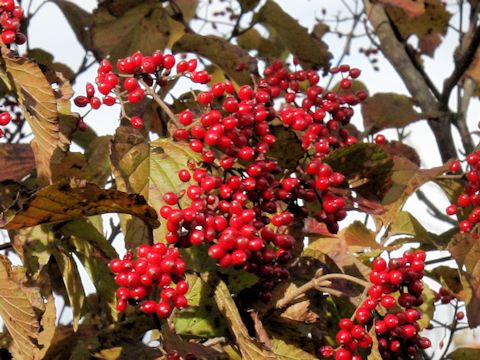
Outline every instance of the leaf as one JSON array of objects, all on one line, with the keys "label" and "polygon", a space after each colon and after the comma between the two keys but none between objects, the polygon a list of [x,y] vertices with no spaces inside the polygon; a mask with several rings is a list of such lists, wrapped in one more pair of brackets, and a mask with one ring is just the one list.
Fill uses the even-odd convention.
[{"label": "leaf", "polygon": [[106,304],[108,313],[111,319],[117,319],[118,315],[116,308],[116,299],[115,292],[117,287],[112,274],[107,265],[110,260],[118,257],[117,252],[105,238],[103,234],[99,233],[92,223],[86,220],[80,220],[72,221],[63,226],[60,230],[74,250],[76,255],[85,269],[97,291],[97,295],[100,301]]},{"label": "leaf", "polygon": [[433,34],[438,34],[445,35],[447,31],[450,18],[452,15],[447,11],[444,3],[440,0],[434,0],[432,1],[424,2],[425,12],[419,16],[411,17],[409,13],[398,7],[390,6],[386,8],[387,13],[390,19],[395,25],[397,29],[403,38],[406,39],[411,35],[417,35],[420,39],[425,36]]},{"label": "leaf", "polygon": [[86,11],[74,3],[70,1],[64,0],[52,0],[60,9],[64,15],[70,25],[76,36],[79,43],[83,45],[87,50],[89,47],[90,40],[89,31],[90,27],[92,26],[93,18],[92,14]]},{"label": "leaf", "polygon": [[254,16],[254,22],[258,22],[264,25],[269,29],[273,29],[292,54],[298,56],[304,68],[327,68],[332,55],[328,51],[327,45],[322,41],[313,37],[309,34],[307,29],[300,25],[298,21],[285,12],[277,3],[271,0],[267,0],[265,4],[259,9]]},{"label": "leaf", "polygon": [[422,293],[423,304],[419,308],[423,316],[418,320],[418,324],[420,325],[421,329],[426,329],[429,325],[434,316],[435,306],[435,296],[433,292],[428,285],[424,283],[424,289]]},{"label": "leaf", "polygon": [[41,348],[37,351],[36,358],[39,359],[44,359],[47,352],[54,339],[56,331],[56,312],[55,299],[52,294],[48,298],[46,305],[46,309],[42,316],[41,323],[41,330],[38,336],[38,343]]},{"label": "leaf", "polygon": [[[193,52],[211,61],[232,78],[238,84],[251,84],[251,74],[257,74],[258,72],[256,60],[248,54],[248,52],[240,47],[229,42],[223,38],[212,35],[205,36],[193,33],[186,33],[180,39],[176,41],[172,49],[173,53],[184,52]],[[243,67],[242,71],[239,67]]]},{"label": "leaf", "polygon": [[32,142],[39,177],[45,180],[50,179],[50,171],[49,166],[51,162],[63,154],[68,148],[70,141],[61,131],[59,114],[57,106],[57,98],[58,92],[55,92],[46,77],[36,63],[26,58],[16,56],[4,46],[1,47],[2,55],[5,68],[0,76],[11,90],[16,93],[22,112],[31,128],[33,132],[34,138]]},{"label": "leaf", "polygon": [[464,273],[460,273],[462,284],[465,290],[465,302],[469,327],[477,327],[480,323],[480,314],[478,310],[480,306],[480,244],[478,240],[474,238],[468,233],[458,233],[452,240],[448,247],[448,249],[457,262],[458,268],[466,270]]},{"label": "leaf", "polygon": [[16,144],[4,143],[0,145],[0,162],[2,165],[2,170],[0,174],[0,182],[9,179],[19,181],[29,174],[35,168],[35,161],[34,154],[29,144]]},{"label": "leaf", "polygon": [[111,173],[110,154],[110,143],[113,137],[109,136],[99,136],[92,140],[86,149],[85,155],[87,159],[86,178],[91,181],[101,186],[104,185]]},{"label": "leaf", "polygon": [[456,295],[460,300],[464,300],[465,294],[460,274],[464,277],[465,276],[464,271],[447,266],[437,266],[429,272],[429,276],[435,279],[441,283],[443,287],[447,288],[450,291]]},{"label": "leaf", "polygon": [[230,329],[240,350],[243,359],[247,360],[266,359],[275,359],[275,355],[270,351],[264,348],[263,345],[251,338],[245,325],[242,320],[238,310],[225,283],[213,275],[213,273],[202,274],[202,279],[213,288],[215,301],[220,311],[228,321]]},{"label": "leaf", "polygon": [[253,10],[258,4],[261,1],[257,0],[239,0],[239,3],[243,13],[246,12]]},{"label": "leaf", "polygon": [[102,59],[110,56],[111,62],[130,55],[136,51],[140,51],[145,54],[151,54],[157,49],[162,49],[166,46],[170,33],[168,22],[168,17],[161,3],[155,1],[139,2],[135,7],[129,6],[128,10],[117,16],[112,15],[105,5],[101,5],[94,13],[94,19],[92,27],[92,40],[91,49],[94,53],[97,59]]},{"label": "leaf", "polygon": [[424,0],[419,1],[405,0],[378,0],[378,2],[386,5],[390,5],[401,9],[407,13],[411,17],[422,15],[425,13],[425,5]]},{"label": "leaf", "polygon": [[370,353],[367,358],[367,360],[383,360],[383,358],[381,354],[380,354],[378,341],[374,327],[373,326],[369,332],[369,334],[372,340],[372,344]]},{"label": "leaf", "polygon": [[255,28],[251,28],[241,34],[237,37],[237,41],[238,45],[247,50],[258,50],[258,57],[276,58],[280,57],[283,51],[284,47],[282,43],[276,39],[278,41],[275,41],[269,38],[269,39],[264,38]]},{"label": "leaf", "polygon": [[382,148],[375,144],[361,143],[357,143],[350,146],[334,150],[323,160],[327,163],[331,165],[334,170],[344,174],[351,188],[360,195],[371,200],[382,199],[384,195],[389,188],[389,180],[392,174],[393,161],[390,157]]},{"label": "leaf", "polygon": [[404,95],[393,93],[378,93],[361,102],[361,111],[366,132],[371,134],[387,128],[400,128],[420,119],[422,116],[413,109],[414,104],[412,99]]},{"label": "leaf", "polygon": [[[311,306],[309,298],[305,296],[301,296],[289,305],[279,314],[278,321],[288,322],[315,323],[318,319],[318,315],[311,310]],[[274,307],[279,301],[289,296],[299,288],[294,282],[283,282],[274,287],[272,294],[272,301],[268,302]],[[258,310],[263,312],[268,310],[268,307],[263,306]]]},{"label": "leaf", "polygon": [[[199,155],[191,150],[187,144],[175,142],[170,139],[159,139],[148,144],[144,140],[140,135],[134,133],[131,127],[119,127],[112,143],[111,159],[118,188],[131,193],[137,193],[143,195],[154,209],[159,209],[165,204],[162,197],[165,192],[171,191],[177,193],[187,188],[188,184],[179,180],[178,175],[179,170],[187,168],[190,160],[195,162],[199,159]],[[127,228],[126,239],[129,246],[137,246],[143,238],[141,225],[129,220],[130,224]],[[163,242],[167,231],[165,221],[161,226],[154,231],[154,238],[156,242]],[[187,200],[183,199],[179,204],[185,206]]]},{"label": "leaf", "polygon": [[478,348],[472,348],[460,347],[462,348],[458,348],[452,352],[449,353],[446,357],[447,359],[454,360],[469,360],[473,359],[480,358],[480,349]]},{"label": "leaf", "polygon": [[438,176],[448,171],[450,165],[450,161],[441,166],[428,169],[418,169],[418,167],[407,159],[402,157],[394,157],[394,165],[392,177],[393,184],[383,199],[383,203],[387,209],[386,213],[375,217],[378,226],[384,225],[387,226],[392,223],[408,198],[418,190],[423,185],[428,182],[433,180]]},{"label": "leaf", "polygon": [[125,213],[137,216],[151,227],[157,227],[158,223],[156,211],[147,205],[144,198],[137,194],[129,194],[113,189],[104,190],[93,184],[80,181],[64,181],[45,187],[27,199],[20,199],[8,209],[0,214],[0,228],[10,230],[33,226],[40,224],[60,222],[99,214],[115,212]]},{"label": "leaf", "polygon": [[82,309],[85,298],[85,294],[77,266],[72,256],[64,246],[56,246],[52,253],[62,274],[65,287],[67,291],[69,301],[73,314],[73,327],[74,331],[77,331],[81,317]]},{"label": "leaf", "polygon": [[273,337],[272,340],[273,345],[272,350],[278,360],[315,360],[319,358],[307,352],[293,344],[288,343],[279,338]]},{"label": "leaf", "polygon": [[418,45],[419,49],[422,54],[430,56],[432,59],[434,56],[435,50],[439,47],[442,41],[441,35],[437,34],[431,34],[425,36],[421,38]]},{"label": "leaf", "polygon": [[28,51],[27,56],[31,59],[44,66],[49,68],[51,70],[60,72],[64,77],[70,81],[75,75],[73,71],[66,65],[58,62],[54,62],[54,58],[52,54],[44,50],[39,48],[35,48]]},{"label": "leaf", "polygon": [[[267,154],[268,157],[271,157],[278,161],[279,166],[286,169],[295,170],[300,160],[305,157],[305,152],[295,132],[289,130],[283,126],[273,126],[271,130],[276,139],[275,143],[270,148]],[[286,148],[288,148],[288,152],[284,152]]]},{"label": "leaf", "polygon": [[39,329],[39,323],[33,306],[29,299],[28,293],[25,292],[21,284],[12,277],[13,270],[9,261],[6,257],[2,256],[0,260],[0,315],[8,331],[12,338],[9,348],[10,353],[16,358],[21,359],[33,359],[36,346],[36,341]]},{"label": "leaf", "polygon": [[339,237],[341,237],[351,249],[351,251],[363,251],[367,248],[374,249],[381,249],[383,248],[380,244],[376,242],[376,233],[366,227],[361,221],[355,221],[340,232]]},{"label": "leaf", "polygon": [[173,320],[175,326],[175,330],[177,334],[197,337],[202,338],[211,338],[225,335],[227,331],[227,327],[224,319],[219,311],[217,306],[213,298],[213,289],[198,276],[188,274],[187,279],[189,286],[189,290],[186,295],[189,306],[176,314]]}]

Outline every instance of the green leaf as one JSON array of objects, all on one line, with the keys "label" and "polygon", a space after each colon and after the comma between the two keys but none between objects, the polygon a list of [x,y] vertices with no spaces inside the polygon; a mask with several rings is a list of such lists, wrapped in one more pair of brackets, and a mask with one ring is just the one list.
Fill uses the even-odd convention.
[{"label": "green leaf", "polygon": [[51,2],[55,3],[60,9],[64,15],[70,25],[76,36],[79,43],[88,49],[90,41],[89,30],[92,24],[93,20],[92,14],[86,11],[74,3],[66,0],[52,0]]},{"label": "green leaf", "polygon": [[212,273],[202,274],[202,280],[212,287],[215,301],[220,311],[228,322],[230,330],[234,337],[242,355],[242,359],[248,360],[265,359],[275,359],[275,355],[261,344],[251,338],[245,325],[243,322],[238,309],[225,283],[222,281]]},{"label": "green leaf", "polygon": [[[188,168],[188,161],[198,161],[199,155],[191,150],[187,144],[175,142],[170,139],[160,139],[147,144],[141,135],[130,127],[119,127],[112,143],[111,161],[118,188],[131,193],[137,193],[143,195],[154,209],[159,209],[165,204],[162,197],[165,192],[173,191],[177,193],[187,188],[188,184],[181,182],[177,175],[179,170]],[[126,241],[128,247],[134,247],[141,243],[144,239],[142,224],[130,219],[126,228]],[[167,233],[166,222],[162,222],[161,226],[154,231],[154,242],[163,242]],[[180,206],[188,205],[187,199],[181,199]]]},{"label": "green leaf", "polygon": [[275,31],[292,54],[297,56],[305,68],[316,68],[321,67],[326,68],[332,56],[328,51],[327,45],[322,41],[313,37],[309,34],[307,29],[300,25],[298,21],[285,12],[277,3],[271,0],[268,0],[258,11],[254,16],[254,21],[258,22]]},{"label": "green leaf", "polygon": [[157,49],[164,49],[167,44],[170,33],[167,14],[162,3],[155,1],[146,1],[128,9],[127,11],[117,17],[111,14],[109,10],[105,5],[101,5],[94,13],[94,19],[92,27],[92,45],[91,49],[99,60],[110,56],[110,60],[114,61],[120,58],[128,56],[136,51],[140,51],[145,54],[151,54]]},{"label": "green leaf", "polygon": [[448,247],[448,249],[457,262],[458,268],[466,270],[460,274],[461,281],[465,292],[464,302],[465,300],[468,322],[470,327],[477,327],[480,323],[480,313],[478,310],[480,306],[480,242],[468,233],[458,233],[452,240]]},{"label": "green leaf", "polygon": [[9,347],[9,351],[15,359],[33,359],[35,350],[37,349],[36,341],[40,327],[34,307],[32,304],[33,299],[23,286],[22,282],[27,280],[16,279],[13,273],[14,269],[11,265],[9,261],[5,256],[1,256],[0,261],[0,316],[4,323],[12,339]]},{"label": "green leaf", "polygon": [[353,145],[332,151],[323,161],[331,165],[334,170],[344,174],[351,188],[360,195],[368,199],[382,199],[389,188],[389,180],[392,175],[393,162],[389,155],[379,146],[375,144],[363,143],[357,143]]},{"label": "green leaf", "polygon": [[82,181],[73,181],[69,182],[64,181],[45,187],[26,199],[20,199],[8,209],[0,214],[0,228],[11,230],[47,223],[56,223],[99,214],[117,212],[131,214],[139,217],[147,224],[152,227],[159,226],[156,211],[147,205],[145,199],[139,194],[129,194],[113,189],[104,190],[93,184]]},{"label": "green leaf", "polygon": [[294,344],[290,344],[286,342],[281,339],[273,337],[272,340],[272,351],[275,355],[278,360],[315,360],[319,358],[305,351]]},{"label": "green leaf", "polygon": [[387,128],[401,128],[406,126],[415,121],[420,120],[421,116],[413,109],[414,103],[411,98],[404,95],[393,93],[378,93],[361,102],[361,109],[365,130],[368,133],[374,133]]},{"label": "green leaf", "polygon": [[[193,33],[186,33],[180,39],[176,41],[172,49],[174,53],[183,52],[193,52],[211,61],[232,78],[238,84],[247,84],[251,83],[251,79],[250,75],[258,73],[257,64],[256,60],[248,54],[248,52],[240,47],[229,42],[223,38],[212,35],[205,36]],[[238,69],[239,64],[243,66],[243,70]]]},{"label": "green leaf", "polygon": [[175,330],[177,334],[197,337],[202,338],[209,338],[223,336],[227,333],[227,327],[225,321],[216,304],[213,298],[213,289],[199,277],[191,274],[186,276],[189,284],[189,290],[186,295],[189,306],[177,313],[174,319]]},{"label": "green leaf", "polygon": [[2,171],[0,174],[0,182],[9,179],[19,181],[29,174],[35,168],[35,161],[34,154],[29,144],[18,144],[2,143],[0,146],[0,162],[2,165]]},{"label": "green leaf", "polygon": [[54,248],[52,253],[58,265],[61,272],[68,297],[73,314],[73,327],[75,332],[78,328],[79,322],[81,317],[83,304],[85,299],[85,294],[76,263],[69,251],[63,246],[59,245]]},{"label": "green leaf", "polygon": [[480,358],[480,349],[476,348],[469,348],[463,347],[455,350],[447,355],[446,358],[452,360],[469,360],[476,359]]}]

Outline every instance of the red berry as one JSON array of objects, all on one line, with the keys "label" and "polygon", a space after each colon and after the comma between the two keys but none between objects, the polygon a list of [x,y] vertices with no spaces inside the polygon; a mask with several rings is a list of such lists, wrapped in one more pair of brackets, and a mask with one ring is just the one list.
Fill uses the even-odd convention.
[{"label": "red berry", "polygon": [[143,120],[138,116],[133,116],[132,118],[131,116],[130,122],[131,126],[136,129],[139,129],[143,127]]}]

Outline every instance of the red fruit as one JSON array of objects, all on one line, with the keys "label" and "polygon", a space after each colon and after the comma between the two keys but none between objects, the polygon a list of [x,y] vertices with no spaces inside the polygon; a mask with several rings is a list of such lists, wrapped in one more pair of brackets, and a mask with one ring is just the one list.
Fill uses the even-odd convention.
[{"label": "red fruit", "polygon": [[364,324],[368,323],[371,317],[371,313],[370,312],[367,308],[363,307],[359,307],[356,312],[355,315],[355,317],[360,324]]},{"label": "red fruit", "polygon": [[144,90],[140,88],[136,88],[136,89],[128,93],[127,97],[129,102],[133,104],[140,102],[144,97],[145,95]]},{"label": "red fruit", "polygon": [[172,54],[168,54],[163,56],[163,64],[164,68],[169,69],[173,68],[173,67],[175,64],[175,58]]},{"label": "red fruit", "polygon": [[373,267],[374,271],[380,272],[385,270],[387,266],[387,265],[386,261],[382,258],[376,258],[373,262]]},{"label": "red fruit", "polygon": [[11,120],[11,116],[10,113],[6,112],[2,112],[4,113],[0,113],[0,124],[1,126],[5,126],[9,124]]},{"label": "red fruit", "polygon": [[325,345],[320,348],[320,354],[324,357],[329,358],[333,356],[334,355],[334,351],[333,347],[329,345]]},{"label": "red fruit", "polygon": [[352,340],[352,336],[349,331],[345,330],[340,330],[336,335],[336,341],[341,344],[343,345],[347,344]]},{"label": "red fruit", "polygon": [[169,303],[162,301],[156,305],[156,311],[157,315],[161,318],[167,318],[170,314],[172,310],[172,306]]},{"label": "red fruit", "polygon": [[181,169],[178,174],[179,178],[182,182],[187,182],[191,179],[191,175],[189,171],[185,169]]},{"label": "red fruit", "polygon": [[468,220],[463,220],[459,223],[459,227],[462,232],[469,232],[472,228],[472,223]]},{"label": "red fruit", "polygon": [[352,81],[349,79],[345,78],[340,81],[340,87],[345,90],[346,90],[350,89],[352,85]]},{"label": "red fruit", "polygon": [[457,214],[458,210],[458,207],[454,204],[452,204],[447,207],[446,212],[449,215],[453,215]]},{"label": "red fruit", "polygon": [[335,354],[335,360],[352,360],[352,354],[347,350],[340,348],[342,349],[337,350]]},{"label": "red fruit", "polygon": [[122,312],[126,310],[128,304],[126,300],[118,300],[116,306],[116,310],[120,312]]},{"label": "red fruit", "polygon": [[76,106],[81,107],[85,107],[89,102],[89,101],[88,97],[84,96],[78,96],[74,98],[74,102]]},{"label": "red fruit", "polygon": [[455,173],[459,172],[461,169],[461,165],[460,161],[456,160],[457,161],[453,161],[450,166],[450,172]]},{"label": "red fruit", "polygon": [[394,306],[396,302],[395,298],[389,295],[386,295],[381,298],[381,305],[386,308],[390,308]]},{"label": "red fruit", "polygon": [[465,313],[462,311],[460,311],[456,313],[456,316],[457,320],[463,320],[465,316]]},{"label": "red fruit", "polygon": [[143,120],[138,116],[133,116],[132,118],[131,116],[130,122],[131,126],[136,129],[139,129],[143,127]]},{"label": "red fruit", "polygon": [[6,44],[10,44],[14,42],[15,40],[16,35],[14,31],[12,30],[6,30],[2,32],[1,37],[2,41]]},{"label": "red fruit", "polygon": [[91,97],[89,101],[91,108],[96,110],[97,109],[101,107],[102,101],[97,97]]},{"label": "red fruit", "polygon": [[137,79],[133,77],[126,78],[123,84],[124,89],[130,92],[138,88],[139,86],[138,81]]},{"label": "red fruit", "polygon": [[352,79],[355,79],[359,77],[361,73],[361,70],[357,68],[352,68],[351,70],[350,68],[349,74]]},{"label": "red fruit", "polygon": [[339,320],[339,325],[340,329],[347,330],[347,331],[353,328],[353,323],[351,319],[347,318],[344,318]]},{"label": "red fruit", "polygon": [[213,99],[213,95],[212,92],[208,91],[203,91],[205,92],[200,92],[197,96],[197,100],[200,104],[204,105],[207,105],[211,103]]},{"label": "red fruit", "polygon": [[384,135],[380,134],[379,134],[375,136],[375,143],[378,144],[384,144],[386,141],[386,139]]}]

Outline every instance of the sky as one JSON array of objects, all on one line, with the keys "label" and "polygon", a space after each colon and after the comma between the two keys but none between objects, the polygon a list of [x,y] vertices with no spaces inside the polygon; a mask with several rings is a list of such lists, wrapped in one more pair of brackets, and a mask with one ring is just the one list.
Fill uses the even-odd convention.
[{"label": "sky", "polygon": [[[75,70],[79,66],[85,51],[78,42],[61,12],[55,4],[47,2],[32,20],[29,32],[31,48],[39,47],[55,55],[55,61],[65,63]],[[359,47],[367,47],[369,43],[366,38],[358,38],[353,43],[351,55],[346,57],[345,62],[362,69],[361,81],[367,84],[370,94],[381,92],[397,92],[407,94],[405,86],[389,63],[379,58],[380,72],[376,72],[365,56],[359,53]],[[302,24],[310,29],[316,24],[316,18],[322,17],[322,6],[328,11],[326,17],[331,19],[338,14],[344,14],[344,1],[318,0],[302,1],[302,6],[297,6],[301,1],[279,0],[281,7]],[[428,72],[437,86],[441,88],[443,80],[453,70],[452,50],[458,42],[458,35],[450,29],[441,46],[437,49],[434,59],[423,57]],[[440,166],[440,160],[433,137],[425,122],[421,121],[407,128],[411,135],[406,143],[415,146],[422,160],[422,167]],[[117,109],[101,110],[87,120],[88,125],[93,127],[99,134],[112,134],[118,122]],[[421,220],[423,225],[434,232],[442,232],[449,227],[427,214],[424,206],[413,197],[404,208],[411,211]],[[325,35],[324,39],[329,45],[334,56],[335,63],[344,48],[344,40],[335,35]],[[432,185],[427,185],[423,188],[440,208],[445,209],[449,201]],[[85,82],[95,79],[95,66],[77,79],[74,89],[83,95]],[[480,107],[478,99],[474,99],[469,114],[468,121],[471,130],[476,129]],[[93,0],[79,0],[73,2],[89,11],[96,7],[97,2]],[[396,133],[393,129],[381,132],[389,139],[396,139]],[[33,0],[32,9],[37,8],[44,0]],[[350,216],[343,225],[355,219],[364,217]],[[353,8],[355,0],[344,0]],[[92,284],[86,280],[86,289],[92,289]],[[355,121],[356,125],[361,126],[361,121],[358,116]],[[348,26],[339,28],[348,32]],[[72,316],[66,311],[64,318]],[[455,133],[458,145],[460,137]],[[24,0],[24,8],[29,2]],[[455,99],[451,99],[454,106]]]}]

